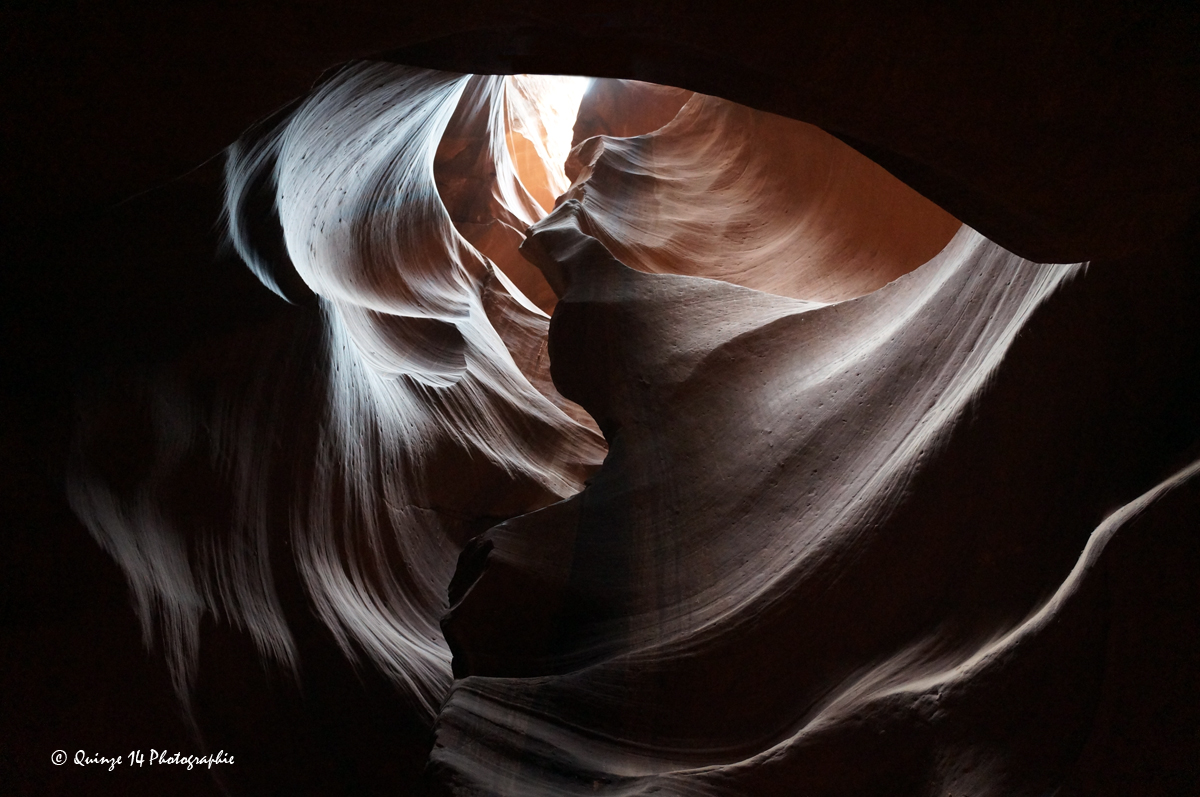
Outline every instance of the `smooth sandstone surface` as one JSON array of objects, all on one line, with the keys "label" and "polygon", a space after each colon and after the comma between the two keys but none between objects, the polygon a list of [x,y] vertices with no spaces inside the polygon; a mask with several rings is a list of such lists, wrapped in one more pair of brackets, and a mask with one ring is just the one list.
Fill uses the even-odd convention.
[{"label": "smooth sandstone surface", "polygon": [[[310,93],[248,131],[227,153],[224,203],[233,256],[288,304],[207,261],[197,267],[232,305],[164,291],[172,257],[187,262],[217,209],[152,200],[129,209],[129,247],[158,250],[167,266],[121,286],[149,329],[193,327],[187,345],[138,340],[130,355],[102,349],[58,434],[67,439],[63,522],[120,567],[154,658],[186,709],[192,744],[237,750],[243,764],[215,775],[228,793],[697,794],[1001,794],[1189,794],[1196,785],[1195,635],[1197,346],[1195,230],[1177,222],[1190,171],[1183,157],[1166,189],[1144,165],[1170,150],[1171,124],[1155,128],[1164,142],[1105,174],[1140,174],[1127,197],[1159,197],[1124,216],[1095,191],[1059,196],[1053,146],[1018,158],[1021,113],[983,115],[917,143],[912,113],[936,128],[950,117],[936,106],[853,116],[856,99],[821,100],[822,81],[789,98],[754,80],[729,93],[824,124],[942,203],[944,211],[825,131],[692,91],[725,84],[690,61],[689,90],[623,80],[596,81],[582,101],[570,158],[554,164],[545,136],[555,116],[536,77],[473,76],[365,61],[329,73]],[[1036,264],[1002,248],[972,226],[1052,258],[1106,252],[1086,265]],[[212,780],[122,782],[121,789],[207,789]],[[518,60],[563,59],[536,34]],[[139,653],[134,625],[103,647]],[[451,50],[461,66],[498,50]],[[663,64],[649,58],[620,77],[647,76]],[[915,161],[943,170],[923,176],[900,167]],[[114,588],[110,614],[133,617]],[[70,296],[55,318],[88,303]],[[851,129],[888,144],[878,153]]]},{"label": "smooth sandstone surface", "polygon": [[840,141],[814,127],[710,97],[693,95],[670,122],[653,132],[630,138],[599,137],[579,143],[576,158],[581,164],[575,187],[564,196],[580,200],[589,213],[590,229],[621,262],[643,271],[708,277],[768,292],[814,301],[839,301],[871,292],[933,258],[956,232],[961,223]]}]

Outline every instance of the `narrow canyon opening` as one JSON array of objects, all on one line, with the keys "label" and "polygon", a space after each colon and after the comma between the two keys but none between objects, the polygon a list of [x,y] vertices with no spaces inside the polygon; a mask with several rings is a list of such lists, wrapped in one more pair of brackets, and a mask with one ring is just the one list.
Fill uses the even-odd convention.
[{"label": "narrow canyon opening", "polygon": [[[513,251],[528,227],[565,199],[580,199],[586,214],[597,217],[588,230],[624,263],[643,272],[697,275],[813,302],[841,301],[870,292],[926,262],[943,249],[961,223],[857,152],[816,127],[685,90],[634,81],[553,76],[510,76],[472,79],[439,145],[435,173],[441,198],[460,233],[501,268],[528,298],[548,313],[554,307],[553,289]],[[479,92],[494,92],[503,110],[485,110]]]}]

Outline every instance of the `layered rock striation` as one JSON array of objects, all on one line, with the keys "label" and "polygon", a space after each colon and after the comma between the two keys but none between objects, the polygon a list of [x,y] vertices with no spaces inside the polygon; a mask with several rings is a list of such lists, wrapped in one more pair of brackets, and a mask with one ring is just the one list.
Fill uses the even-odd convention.
[{"label": "layered rock striation", "polygon": [[[593,80],[576,113],[554,106],[555,79],[458,74],[360,61],[333,73],[309,95],[248,132],[227,154],[225,212],[231,246],[263,283],[297,309],[255,340],[215,343],[83,401],[69,483],[72,509],[126,574],[146,638],[161,648],[198,732],[216,743],[246,726],[195,696],[233,661],[213,640],[237,632],[307,693],[352,676],[328,664],[332,656],[383,678],[406,733],[372,737],[406,763],[378,778],[369,754],[338,754],[365,790],[492,795],[612,794],[751,795],[1086,793],[1103,763],[1131,753],[1123,732],[1165,716],[1160,734],[1194,731],[1197,711],[1151,694],[1150,674],[1174,685],[1198,648],[1170,641],[1186,626],[1194,579],[1149,580],[1196,566],[1197,466],[1184,429],[1195,408],[1175,364],[1195,355],[1184,310],[1200,288],[1181,275],[1191,232],[1147,255],[1172,276],[1130,287],[1144,258],[1098,265],[1034,263],[1002,248],[822,129],[702,94],[630,81]],[[1181,757],[1167,750],[1144,782],[1166,794]],[[280,787],[251,770],[225,775],[233,792]],[[573,148],[564,162],[550,131],[575,116]]]}]

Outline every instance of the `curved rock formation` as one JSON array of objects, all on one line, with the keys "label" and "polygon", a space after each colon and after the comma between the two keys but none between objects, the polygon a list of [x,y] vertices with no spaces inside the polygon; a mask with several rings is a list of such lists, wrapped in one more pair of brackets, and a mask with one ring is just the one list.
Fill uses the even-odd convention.
[{"label": "curved rock formation", "polygon": [[839,301],[871,292],[934,257],[957,231],[959,222],[840,141],[814,127],[710,97],[694,94],[672,121],[657,131],[631,138],[596,137],[581,143],[576,155],[580,168],[576,185],[566,196],[580,199],[589,212],[590,230],[623,263],[643,271],[704,276],[784,296],[824,302]]},{"label": "curved rock formation", "polygon": [[[1191,395],[1171,364],[1195,358],[1188,336],[1148,331],[1110,363],[1088,345],[1105,312],[1172,318],[1200,293],[1194,279],[1150,284],[1143,294],[1082,264],[1036,264],[1003,249],[819,128],[679,89],[597,80],[583,99],[569,161],[551,161],[549,78],[473,76],[364,61],[345,67],[229,149],[225,213],[232,246],[266,286],[298,306],[260,336],[216,343],[87,398],[77,427],[70,505],[128,577],[146,638],[163,645],[180,696],[205,692],[205,672],[246,665],[219,642],[241,630],[306,693],[355,676],[327,664],[331,653],[385,679],[409,736],[379,734],[376,749],[328,754],[345,790],[486,794],[1039,794],[1089,789],[1081,763],[1128,753],[1112,727],[1133,727],[1162,712],[1139,688],[1140,673],[1196,658],[1195,647],[1135,667],[1124,652],[1139,599],[1160,619],[1151,643],[1185,623],[1194,580],[1156,591],[1137,579],[1157,568],[1200,564],[1189,520],[1197,517],[1194,436],[1175,432],[1194,417]],[[321,789],[279,766],[222,773],[232,792]],[[208,743],[254,739],[243,717],[214,722],[212,700],[191,698],[192,716]],[[1117,411],[1089,403],[1089,389],[1128,391]],[[1187,237],[1153,254],[1167,264],[1187,263]],[[384,772],[370,762],[393,741],[402,764]],[[1194,730],[1195,708],[1180,707],[1168,727]]]},{"label": "curved rock formation", "polygon": [[[287,615],[311,608],[351,659],[365,658],[393,679],[430,722],[449,683],[449,655],[437,628],[458,549],[479,524],[540,507],[576,492],[604,452],[593,425],[550,386],[544,353],[547,318],[456,230],[435,186],[435,153],[457,106],[460,129],[491,120],[504,109],[502,82],[364,63],[339,72],[279,124],[231,150],[228,195],[233,243],[259,274],[293,274],[263,281],[300,283],[318,299],[298,327],[262,341],[244,358],[245,370],[213,373],[208,363],[184,364],[143,387],[154,421],[143,475],[130,483],[102,468],[111,441],[85,424],[71,504],[129,576],[148,638],[159,626],[181,695],[194,682],[201,616],[210,612],[248,630],[261,652],[293,668],[300,666]],[[500,159],[483,186],[485,221],[499,224],[539,210],[520,189],[506,161]],[[273,242],[253,240],[242,202],[253,185],[273,185],[286,261],[262,263]],[[305,599],[298,606],[282,607],[275,582],[280,568],[294,569]],[[195,507],[196,493],[214,495],[212,506]],[[461,198],[450,205],[461,213],[469,200]]]},{"label": "curved rock formation", "polygon": [[[535,228],[526,248],[563,271],[567,288],[554,317],[551,350],[556,385],[592,412],[610,441],[609,457],[584,493],[486,533],[487,558],[459,563],[479,572],[445,622],[459,676],[490,676],[462,681],[443,710],[440,759],[487,793],[505,771],[523,772],[502,793],[536,793],[565,776],[607,784],[699,766],[732,765],[776,747],[803,746],[816,727],[833,736],[872,699],[953,672],[1010,629],[1005,623],[1033,611],[1029,590],[999,590],[982,606],[969,599],[981,586],[957,579],[965,557],[1012,544],[1012,534],[976,535],[966,550],[957,523],[933,528],[900,509],[1001,362],[1027,317],[1075,268],[1028,264],[965,229],[933,262],[860,300],[819,307],[686,276],[638,276],[580,231],[581,206],[569,202]],[[456,757],[486,728],[488,750],[508,752],[513,761]],[[824,778],[799,766],[787,780],[817,794]],[[876,765],[871,777],[894,778]],[[844,739],[855,755],[869,750]]]}]

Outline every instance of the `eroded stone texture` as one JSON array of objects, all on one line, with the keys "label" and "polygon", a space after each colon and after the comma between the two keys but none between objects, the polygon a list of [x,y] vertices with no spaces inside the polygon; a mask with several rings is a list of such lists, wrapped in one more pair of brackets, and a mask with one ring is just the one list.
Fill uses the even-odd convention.
[{"label": "eroded stone texture", "polygon": [[[593,412],[611,445],[605,465],[579,496],[487,531],[458,569],[470,573],[445,623],[459,678],[440,716],[434,760],[460,794],[638,794],[915,794],[942,789],[977,794],[1040,794],[1085,776],[1073,767],[1105,703],[1108,624],[1132,608],[1112,591],[1112,574],[1125,568],[1123,549],[1150,506],[1170,517],[1194,504],[1196,466],[1189,466],[1101,523],[1114,493],[1129,494],[1155,482],[1147,473],[1070,486],[1048,474],[1077,471],[1083,460],[1147,449],[1118,430],[1097,428],[1080,405],[1075,424],[1055,425],[1064,404],[1029,406],[1037,391],[1024,375],[1045,368],[1055,290],[1065,281],[1086,281],[1079,268],[1023,262],[965,227],[935,260],[866,297],[820,307],[691,277],[640,274],[617,261],[581,228],[595,226],[578,203],[567,203],[535,228],[523,251],[561,274],[565,290],[551,327],[552,372],[561,390]],[[1164,543],[1194,562],[1194,541],[1169,530]],[[1045,448],[1012,450],[1004,440],[1035,431]]]},{"label": "eroded stone texture", "polygon": [[[435,40],[436,14],[408,30],[412,60],[534,64],[646,78],[677,70],[688,90],[601,80],[584,99],[566,199],[524,239],[567,187],[541,144],[537,98],[507,80],[368,63],[341,70],[247,135],[231,153],[226,202],[235,249],[267,287],[299,305],[218,340],[216,315],[133,369],[98,367],[104,389],[82,392],[68,490],[75,512],[119,565],[207,744],[251,751],[223,782],[233,793],[455,790],[463,793],[896,794],[1190,793],[1195,790],[1195,567],[1196,314],[1194,172],[1185,142],[1190,107],[1163,115],[1187,80],[1127,82],[1103,103],[1092,103],[1112,61],[1092,53],[1110,17],[1096,12],[1054,52],[1008,74],[998,51],[1063,27],[1012,22],[1013,32],[952,15],[932,22],[887,15],[848,29],[834,11],[771,21],[750,9],[719,31],[701,14],[644,54],[629,30],[568,32],[542,21],[499,36],[486,18],[464,39]],[[697,93],[704,89],[823,124],[942,203],[942,210],[819,129]],[[1177,57],[1162,21],[1121,28],[1161,45],[1137,63],[1154,75]],[[955,220],[1046,260],[1141,252],[1080,267],[1030,263]],[[148,291],[145,306],[190,307],[223,293],[158,302]],[[1145,135],[1123,137],[1113,120],[1137,119]],[[959,42],[956,48],[920,47],[923,34]]]},{"label": "eroded stone texture", "polygon": [[[958,221],[843,143],[814,127],[703,95],[692,95],[673,119],[660,128],[632,138],[596,137],[579,143],[574,157],[581,170],[566,198],[576,198],[588,209],[589,229],[622,262],[641,271],[702,276],[794,298],[825,302],[844,300],[870,292],[933,258],[959,229]],[[662,99],[674,108],[674,95]]]}]

